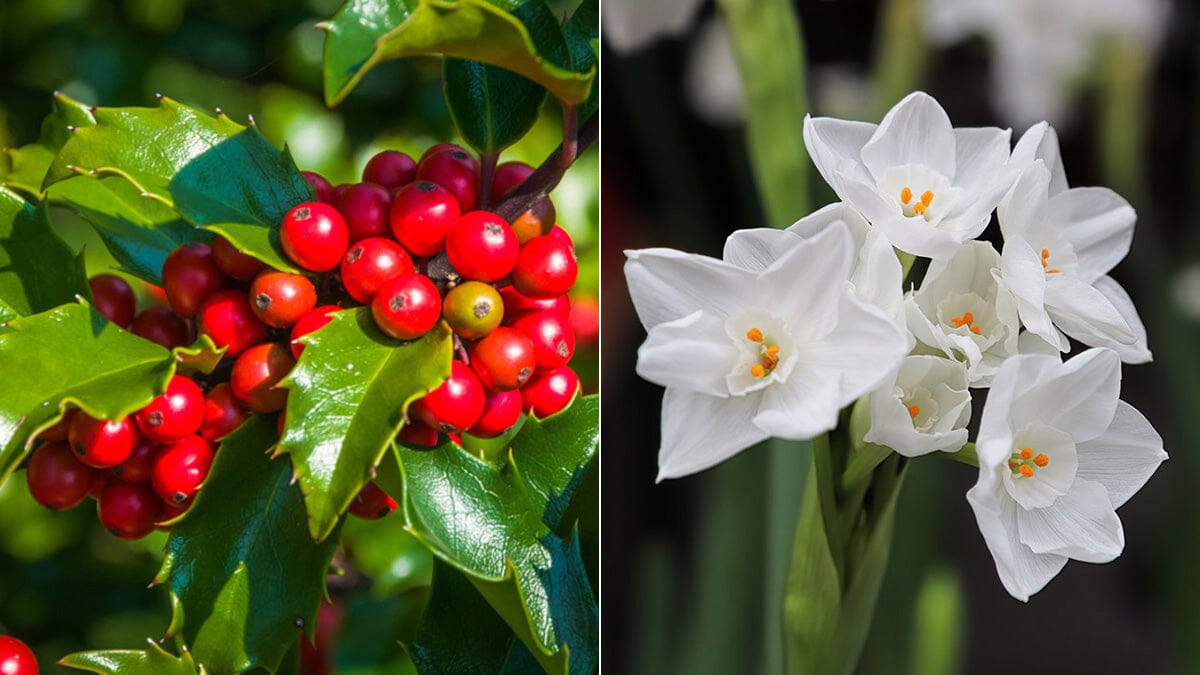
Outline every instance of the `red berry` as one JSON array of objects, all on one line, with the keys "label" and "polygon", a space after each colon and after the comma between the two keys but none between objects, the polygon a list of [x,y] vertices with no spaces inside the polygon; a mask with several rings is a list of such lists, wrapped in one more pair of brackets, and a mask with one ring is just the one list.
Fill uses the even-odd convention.
[{"label": "red berry", "polygon": [[546,234],[551,237],[559,240],[565,243],[573,253],[575,248],[574,242],[567,230],[560,225],[555,224]]},{"label": "red berry", "polygon": [[29,492],[37,502],[48,508],[55,510],[63,510],[72,508],[82,502],[87,495],[90,487],[94,470],[78,461],[73,455],[69,446],[65,443],[56,442],[42,444],[31,456],[27,469],[26,476]]},{"label": "red berry", "polygon": [[303,275],[272,271],[266,271],[256,277],[250,289],[251,308],[260,321],[270,326],[278,328],[286,328],[295,324],[303,314],[315,307],[317,299],[316,291],[311,281]]},{"label": "red berry", "polygon": [[494,172],[491,196],[491,203],[497,204],[512,190],[522,183],[534,172],[534,168],[526,163],[513,161],[499,164]]},{"label": "red berry", "polygon": [[479,177],[479,164],[468,152],[461,149],[450,149],[429,155],[420,161],[417,167],[416,180],[433,182],[447,189],[455,195],[463,212],[471,211],[476,208]]},{"label": "red berry", "polygon": [[383,285],[374,296],[371,305],[375,321],[382,331],[394,338],[402,340],[411,340],[423,335],[435,326],[440,316],[442,303],[436,287],[430,279],[420,274],[412,273],[394,277]]},{"label": "red berry", "polygon": [[101,471],[93,471],[91,480],[88,491],[88,496],[95,500],[99,500],[103,490],[112,477],[111,472]]},{"label": "red berry", "polygon": [[163,524],[180,516],[190,508],[191,504],[187,503],[180,505],[175,505],[171,503],[162,502],[162,513],[156,526],[160,529],[165,530],[169,530],[170,526],[164,526]]},{"label": "red berry", "polygon": [[100,274],[89,278],[89,284],[96,310],[111,321],[121,327],[128,327],[133,321],[136,308],[136,298],[130,285],[121,277],[110,274]]},{"label": "red berry", "polygon": [[458,361],[453,361],[451,365],[451,374],[440,386],[412,404],[417,416],[427,425],[444,433],[458,433],[474,425],[482,415],[485,402],[484,390],[478,379],[468,366]]},{"label": "red berry", "polygon": [[135,414],[135,420],[143,435],[157,443],[169,442],[196,433],[203,421],[204,409],[203,404],[204,396],[202,390],[192,379],[176,374],[170,381],[164,393],[154,399]]},{"label": "red berry", "polygon": [[379,237],[370,237],[352,244],[341,264],[340,271],[342,283],[348,293],[358,302],[368,304],[381,286],[393,277],[414,272],[413,260],[400,245],[390,239]]},{"label": "red berry", "polygon": [[[554,205],[548,197],[543,197],[535,202],[530,208],[513,220],[511,224],[521,244],[534,237],[546,234],[554,223],[557,216]],[[530,176],[534,171],[533,167],[520,162],[506,162],[498,166],[494,177],[491,204],[497,205],[513,190]]]},{"label": "red berry", "polygon": [[523,333],[516,329],[508,327],[500,327],[471,346],[469,354],[471,367],[485,387],[498,391],[505,391],[518,389],[524,385],[533,374],[536,367],[535,348],[533,342]]},{"label": "red berry", "polygon": [[423,181],[407,185],[396,193],[390,212],[390,220],[392,235],[409,251],[416,256],[432,256],[444,250],[447,234],[457,223],[462,211],[453,193],[431,182]]},{"label": "red berry", "polygon": [[512,283],[515,289],[529,297],[550,297],[562,295],[571,289],[577,278],[578,268],[572,247],[560,238],[550,235],[530,239],[521,249],[515,267],[512,271]]},{"label": "red berry", "polygon": [[329,204],[335,206],[339,203],[342,196],[351,185],[343,183],[333,187]]},{"label": "red berry", "polygon": [[353,243],[366,238],[387,236],[390,231],[389,215],[392,198],[390,192],[382,186],[371,183],[358,183],[350,186],[341,197],[338,203],[338,210],[343,216],[349,232],[349,243]]},{"label": "red berry", "polygon": [[332,206],[319,202],[307,202],[292,208],[284,217],[281,227],[281,244],[287,256],[299,266],[312,271],[327,271],[337,266],[345,252],[349,242],[349,232],[345,221],[340,213]]},{"label": "red berry", "polygon": [[230,384],[225,381],[214,386],[205,398],[204,405],[204,418],[198,432],[200,436],[212,442],[217,442],[240,426],[250,415],[233,394]]},{"label": "red berry", "polygon": [[235,279],[243,281],[250,281],[265,268],[265,264],[253,257],[240,251],[221,235],[215,235],[211,245],[213,259],[218,268],[226,275]]},{"label": "red berry", "polygon": [[111,469],[111,474],[118,479],[131,483],[142,483],[150,480],[155,462],[159,454],[160,447],[153,442],[146,438],[142,438],[135,447],[133,451],[127,459]]},{"label": "red berry", "polygon": [[80,461],[95,468],[109,468],[122,462],[130,456],[140,437],[133,420],[128,416],[117,420],[97,420],[81,412],[76,415],[69,430],[69,443]]},{"label": "red berry", "polygon": [[230,383],[234,396],[247,405],[253,411],[262,413],[277,412],[285,407],[288,390],[276,386],[279,382],[294,366],[295,362],[288,350],[276,343],[266,343],[250,348],[235,361],[230,377]]},{"label": "red berry", "polygon": [[375,155],[367,162],[362,175],[363,181],[373,183],[389,189],[403,186],[409,183],[414,179],[416,171],[416,163],[407,153],[391,150],[385,150]]},{"label": "red berry", "polygon": [[543,311],[525,313],[512,323],[512,327],[525,334],[533,342],[536,361],[536,369],[541,372],[557,369],[565,365],[570,361],[575,349],[575,338],[568,320],[555,313]]},{"label": "red berry", "polygon": [[423,162],[431,156],[437,154],[448,151],[456,150],[461,152],[465,152],[465,149],[461,146],[450,143],[439,143],[426,149],[418,159],[418,163]]},{"label": "red berry", "polygon": [[225,286],[226,279],[214,261],[210,247],[204,244],[190,243],[176,248],[165,260],[162,270],[163,285],[169,305],[176,313],[185,318],[194,318],[206,297]]},{"label": "red berry", "polygon": [[290,348],[294,357],[298,360],[305,347],[299,338],[314,332],[328,324],[332,319],[332,314],[342,309],[335,305],[323,305],[310,310],[300,317],[293,327],[290,336]]},{"label": "red berry", "polygon": [[371,520],[378,519],[388,515],[398,507],[397,502],[373,482],[364,484],[360,492],[351,503],[349,509],[350,513],[360,518]]},{"label": "red berry", "polygon": [[164,447],[153,466],[151,482],[155,491],[164,502],[178,506],[183,506],[191,502],[200,484],[207,478],[215,454],[208,441],[194,434]]},{"label": "red berry", "polygon": [[98,499],[98,515],[103,526],[112,534],[123,539],[140,539],[153,531],[156,523],[162,519],[163,503],[149,484],[143,483],[135,484],[122,481],[109,481]]},{"label": "red berry", "polygon": [[488,282],[497,281],[513,270],[521,250],[515,234],[507,222],[496,214],[485,211],[474,211],[463,215],[448,235],[446,241],[446,251],[450,264],[465,278]]},{"label": "red berry", "polygon": [[407,422],[401,427],[396,439],[408,444],[435,448],[438,444],[438,431],[423,423],[414,413],[409,413]]},{"label": "red berry", "polygon": [[565,366],[549,372],[536,374],[521,391],[525,412],[532,412],[537,418],[545,418],[558,412],[567,406],[574,398],[580,387],[578,376],[570,367]]},{"label": "red berry", "polygon": [[324,203],[329,204],[335,203],[333,199],[333,193],[334,189],[331,183],[318,173],[310,171],[301,171],[300,173],[313,189],[317,200]]},{"label": "red berry", "polygon": [[35,656],[28,646],[18,639],[8,636],[0,636],[0,675],[38,675],[38,664]]},{"label": "red berry", "polygon": [[135,334],[156,343],[167,349],[188,345],[190,341],[190,330],[185,320],[180,317],[167,307],[155,306],[138,313],[129,329]]},{"label": "red berry", "polygon": [[59,442],[67,440],[70,425],[73,418],[78,412],[78,408],[70,408],[64,412],[61,418],[52,426],[41,432],[37,437],[43,440],[50,442]]},{"label": "red berry", "polygon": [[501,435],[507,431],[519,420],[522,413],[523,403],[521,392],[515,391],[490,391],[486,393],[484,411],[479,419],[466,433],[481,438],[493,438]]},{"label": "red berry", "polygon": [[244,291],[230,289],[217,292],[207,298],[201,307],[198,319],[199,332],[209,336],[217,347],[227,347],[225,355],[230,357],[237,356],[250,347],[266,340],[269,328],[257,318]]},{"label": "red berry", "polygon": [[565,295],[546,298],[532,298],[521,293],[509,285],[499,291],[504,304],[505,322],[510,324],[523,314],[530,311],[550,311],[558,314],[565,319],[569,317],[571,310],[569,299]]},{"label": "red berry", "polygon": [[580,295],[572,301],[569,323],[579,342],[586,344],[593,344],[598,341],[599,335],[600,310],[597,298],[591,295]]}]

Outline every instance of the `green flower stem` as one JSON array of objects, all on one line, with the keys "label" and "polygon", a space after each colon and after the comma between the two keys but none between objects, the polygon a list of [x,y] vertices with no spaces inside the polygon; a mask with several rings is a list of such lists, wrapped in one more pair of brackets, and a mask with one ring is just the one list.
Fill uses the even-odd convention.
[{"label": "green flower stem", "polygon": [[959,451],[952,453],[937,453],[942,457],[948,460],[955,461],[975,468],[979,468],[979,462],[974,442],[967,442]]},{"label": "green flower stem", "polygon": [[918,0],[884,0],[881,6],[880,26],[881,36],[874,57],[874,106],[877,118],[881,118],[889,108],[907,94],[920,86],[926,67],[928,51],[921,25],[921,14]]}]

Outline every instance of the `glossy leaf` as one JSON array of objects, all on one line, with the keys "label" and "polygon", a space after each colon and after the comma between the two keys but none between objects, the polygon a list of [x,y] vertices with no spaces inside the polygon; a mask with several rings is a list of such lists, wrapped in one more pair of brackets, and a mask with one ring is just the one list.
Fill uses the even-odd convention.
[{"label": "glossy leaf", "polygon": [[113,650],[80,652],[69,655],[59,661],[57,665],[104,675],[196,675],[198,671],[192,655],[185,651],[180,658],[169,653],[152,640],[148,640],[149,648],[142,650]]},{"label": "glossy leaf", "polygon": [[43,121],[38,142],[20,148],[4,150],[10,162],[10,168],[0,179],[0,184],[25,192],[33,196],[41,196],[43,179],[50,164],[70,135],[69,127],[92,126],[94,122],[89,106],[74,100],[59,92],[54,93],[54,109]]},{"label": "glossy leaf", "polygon": [[284,458],[271,458],[268,452],[276,442],[275,419],[256,415],[223,440],[210,473],[187,517],[173,527],[158,580],[169,584],[176,609],[171,629],[179,631],[199,663],[212,673],[239,672],[255,667],[276,668],[290,645],[303,632],[312,633],[315,613],[324,592],[324,579],[336,542],[336,536],[319,545],[309,538],[302,493],[292,482],[291,464]]},{"label": "glossy leaf", "polygon": [[443,322],[419,339],[405,343],[386,336],[377,328],[369,308],[336,313],[330,324],[303,339],[307,345],[298,363],[281,385],[289,390],[286,416],[287,424],[279,451],[290,454],[308,507],[310,532],[316,540],[326,539],[339,517],[371,475],[402,424],[408,404],[439,385],[449,375],[452,347],[449,330]]},{"label": "glossy leaf", "polygon": [[5,188],[0,188],[0,322],[41,312],[60,305],[73,302],[77,296],[90,297],[82,257],[75,254],[50,226],[45,205],[35,208],[17,194]]},{"label": "glossy leaf", "polygon": [[542,520],[547,527],[557,531],[575,493],[596,456],[599,446],[599,396],[578,397],[566,410],[543,420],[529,417],[520,432],[511,442],[511,451],[514,462],[520,468],[522,476],[542,510]]},{"label": "glossy leaf", "polygon": [[461,136],[481,155],[497,153],[521,139],[537,121],[546,92],[543,87],[513,72],[475,61],[451,58],[445,58],[443,66],[446,100],[453,120]]},{"label": "glossy leaf", "polygon": [[433,571],[433,586],[416,639],[405,647],[420,673],[453,673],[465,675],[497,675],[504,671],[516,639],[513,632],[488,604],[465,575],[446,563],[437,562]]},{"label": "glossy leaf", "polygon": [[324,72],[326,101],[332,106],[344,99],[366,72],[379,63],[406,57],[438,54],[483,62],[515,72],[540,85],[565,102],[571,104],[586,101],[595,80],[595,68],[577,73],[539,49],[540,37],[511,13],[523,3],[510,0],[487,2],[480,0],[349,0],[332,19],[320,25],[327,31]]},{"label": "glossy leaf", "polygon": [[342,530],[342,545],[360,570],[372,579],[371,592],[377,597],[401,593],[430,585],[434,564],[431,553],[415,538],[407,532],[402,517],[394,515],[376,521],[348,518]]},{"label": "glossy leaf", "polygon": [[[586,70],[598,64],[599,44],[599,0],[585,0],[562,26],[574,69],[581,71]],[[578,106],[578,119],[585,120],[599,108],[599,87],[594,87],[586,101]]]},{"label": "glossy leaf", "polygon": [[211,374],[227,350],[227,347],[217,347],[211,338],[207,335],[202,335],[190,345],[183,347],[176,347],[172,351],[177,363],[177,371],[184,374],[198,373]]},{"label": "glossy leaf", "polygon": [[4,386],[0,388],[0,480],[8,476],[23,459],[35,432],[54,423],[61,415],[62,406],[68,403],[82,408],[93,417],[113,419],[127,415],[142,407],[164,390],[174,370],[174,359],[166,349],[121,329],[86,305],[68,304],[49,311],[9,322],[0,333],[0,373],[4,373]]}]

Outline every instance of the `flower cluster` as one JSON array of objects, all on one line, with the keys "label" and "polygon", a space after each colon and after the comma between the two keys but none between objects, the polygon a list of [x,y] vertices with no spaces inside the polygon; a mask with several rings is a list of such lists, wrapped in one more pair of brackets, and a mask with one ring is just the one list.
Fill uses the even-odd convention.
[{"label": "flower cluster", "polygon": [[[821,174],[841,199],[785,229],[750,229],[729,236],[721,260],[662,248],[627,251],[626,275],[631,296],[648,335],[639,352],[638,373],[664,387],[659,480],[703,470],[770,436],[807,440],[837,427],[839,410],[862,397],[871,422],[862,442],[884,446],[908,457],[961,450],[968,445],[973,390],[989,389],[974,443],[981,475],[968,497],[1006,590],[1022,601],[1042,588],[1070,559],[1106,563],[1120,554],[1125,539],[1115,510],[1142,486],[1165,458],[1161,439],[1142,415],[1119,399],[1121,364],[1150,361],[1145,331],[1130,298],[1107,273],[1129,252],[1136,214],[1126,201],[1107,188],[1068,188],[1054,129],[1043,122],[1030,128],[1013,147],[1009,129],[955,128],[937,101],[918,91],[897,104],[878,125],[811,116],[804,123],[805,146]],[[995,213],[1004,242],[1000,251],[981,238]],[[919,285],[906,279],[916,257],[930,259]],[[1092,348],[1064,361],[1073,346],[1069,338]]]}]

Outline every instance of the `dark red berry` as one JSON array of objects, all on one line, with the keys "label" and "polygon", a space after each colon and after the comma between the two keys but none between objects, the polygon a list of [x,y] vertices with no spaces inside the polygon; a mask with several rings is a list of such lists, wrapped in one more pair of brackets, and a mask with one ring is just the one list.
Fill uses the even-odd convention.
[{"label": "dark red berry", "polygon": [[503,319],[505,309],[499,294],[491,285],[476,281],[467,281],[453,288],[447,293],[443,302],[443,316],[454,332],[464,339],[471,340],[482,338],[497,328]]},{"label": "dark red berry", "polygon": [[240,251],[221,235],[215,235],[211,245],[213,259],[218,268],[226,275],[237,280],[246,281],[252,280],[256,276],[266,267],[264,263],[255,258]]},{"label": "dark red berry", "polygon": [[235,361],[230,377],[230,383],[234,396],[255,412],[266,413],[279,411],[286,405],[287,390],[276,386],[279,382],[294,366],[295,361],[287,349],[276,343],[266,343],[250,348]]},{"label": "dark red berry", "polygon": [[250,307],[261,322],[276,328],[287,328],[295,324],[303,314],[314,308],[317,300],[316,291],[311,281],[303,275],[272,271],[264,272],[256,277],[250,289]]},{"label": "dark red berry", "polygon": [[402,274],[411,274],[415,269],[411,258],[401,246],[391,239],[380,237],[370,237],[352,244],[341,264],[340,273],[343,285],[348,293],[357,301],[368,305],[380,287],[389,280]]},{"label": "dark red berry", "polygon": [[536,367],[535,348],[533,342],[521,331],[508,327],[500,327],[470,347],[470,366],[485,387],[498,391],[505,391],[517,389],[523,386],[533,374]]},{"label": "dark red berry", "polygon": [[67,440],[70,425],[73,418],[78,412],[78,408],[70,408],[65,411],[60,419],[52,426],[41,432],[38,436],[41,439],[50,442],[59,442]]},{"label": "dark red berry", "polygon": [[514,269],[520,253],[520,246],[512,229],[504,219],[493,213],[485,211],[473,211],[463,215],[448,235],[446,241],[446,251],[450,264],[465,278],[488,282],[498,281]]},{"label": "dark red berry", "polygon": [[73,419],[69,432],[69,445],[81,462],[95,468],[109,468],[122,462],[130,456],[140,437],[135,424],[129,416],[116,420],[98,420],[81,412]]},{"label": "dark red berry", "polygon": [[137,335],[169,349],[188,345],[190,341],[190,330],[185,320],[176,314],[168,307],[158,306],[149,308],[136,315],[130,328],[131,332]]},{"label": "dark red berry", "polygon": [[548,311],[561,315],[565,320],[570,316],[571,306],[568,297],[564,295],[546,298],[533,298],[526,296],[509,285],[499,290],[505,307],[505,323],[510,324],[520,316],[531,311]]},{"label": "dark red berry", "polygon": [[432,281],[421,274],[412,273],[394,277],[383,285],[376,293],[371,304],[373,317],[380,330],[394,338],[402,340],[411,340],[423,335],[435,326],[441,314],[442,299]]},{"label": "dark red berry", "polygon": [[89,278],[89,284],[96,310],[111,321],[121,327],[128,327],[134,319],[136,307],[136,297],[130,285],[121,277],[110,274],[100,274]]},{"label": "dark red berry", "polygon": [[176,313],[185,318],[195,317],[204,299],[226,285],[226,278],[217,266],[212,256],[211,248],[207,245],[198,243],[189,243],[176,248],[165,260],[162,270],[163,285],[169,305]]},{"label": "dark red berry", "polygon": [[537,371],[547,371],[557,369],[567,364],[573,356],[576,344],[575,337],[568,320],[555,313],[544,311],[526,313],[512,323],[512,327],[525,334],[533,342]]},{"label": "dark red berry", "polygon": [[390,221],[392,234],[408,251],[417,256],[432,256],[444,250],[447,235],[458,221],[462,211],[454,194],[432,182],[424,181],[407,185],[396,193],[390,212]]},{"label": "dark red berry", "polygon": [[28,646],[21,641],[11,636],[0,636],[0,675],[38,675],[38,664],[35,656]]},{"label": "dark red berry", "polygon": [[454,360],[451,364],[451,374],[440,386],[413,404],[412,408],[417,416],[427,425],[444,433],[459,433],[475,424],[482,415],[485,401],[484,390],[475,374],[465,364]]},{"label": "dark red berry", "polygon": [[230,289],[217,292],[206,299],[201,308],[198,318],[198,326],[201,333],[209,336],[218,347],[228,347],[224,355],[232,357],[239,355],[248,348],[266,340],[269,328],[257,318],[244,291]]},{"label": "dark red berry", "polygon": [[410,412],[408,421],[404,424],[397,435],[397,439],[408,444],[426,447],[436,447],[438,443],[438,431],[430,427],[417,418],[414,412]]},{"label": "dark red berry", "polygon": [[351,184],[342,183],[344,184],[339,184],[333,187],[329,204],[335,206],[339,203],[341,198],[344,194]]},{"label": "dark red berry", "polygon": [[360,492],[350,504],[349,512],[358,517],[369,520],[379,519],[393,512],[398,507],[398,503],[372,481],[364,484]]},{"label": "dark red berry", "polygon": [[364,181],[374,183],[389,189],[401,187],[413,181],[416,171],[416,163],[407,153],[391,150],[385,150],[373,156],[367,163],[363,171],[362,177]]},{"label": "dark red berry", "polygon": [[222,382],[213,387],[205,398],[204,405],[204,418],[198,432],[200,436],[212,442],[217,442],[237,428],[249,417],[249,413],[235,397],[228,382]]},{"label": "dark red berry", "polygon": [[491,204],[498,204],[508,193],[526,180],[535,171],[532,166],[523,162],[512,161],[501,163],[497,166],[494,173],[491,196]]},{"label": "dark red berry", "polygon": [[176,374],[169,382],[165,392],[136,413],[134,417],[140,430],[144,436],[157,443],[169,442],[196,433],[203,421],[204,409],[203,405],[204,397],[202,390],[192,379]]},{"label": "dark red berry", "polygon": [[522,413],[523,403],[521,392],[515,391],[490,391],[486,392],[484,411],[479,419],[466,433],[481,438],[493,438],[501,435],[507,431],[519,420]]},{"label": "dark red berry", "polygon": [[140,539],[153,531],[156,523],[161,520],[163,509],[163,502],[148,483],[133,484],[118,480],[108,482],[98,500],[98,515],[103,526],[113,535],[123,539]]},{"label": "dark red berry", "polygon": [[72,508],[84,500],[88,494],[94,470],[78,461],[67,444],[59,442],[42,444],[31,456],[27,469],[26,476],[29,492],[37,502],[48,508],[55,510],[63,510]]},{"label": "dark red berry", "polygon": [[142,483],[150,480],[155,462],[159,454],[160,447],[153,442],[146,438],[142,438],[135,447],[133,451],[127,459],[110,470],[112,475],[121,480],[132,483]]},{"label": "dark red berry", "polygon": [[285,253],[295,263],[305,269],[313,271],[327,271],[337,266],[344,254],[349,243],[349,232],[343,216],[332,206],[319,202],[307,202],[294,207],[284,217],[281,227],[281,243]]},{"label": "dark red berry", "polygon": [[322,305],[314,308],[301,316],[292,329],[290,337],[290,348],[294,358],[298,359],[306,346],[298,339],[313,332],[328,324],[332,319],[332,314],[342,309],[335,305]]},{"label": "dark red berry", "polygon": [[[556,221],[556,211],[552,202],[548,197],[544,197],[510,223],[521,244],[534,237],[546,234]],[[493,182],[491,205],[498,204],[513,190],[530,176],[535,171],[530,165],[520,162],[506,162],[497,166]]]},{"label": "dark red berry", "polygon": [[163,530],[169,530],[170,526],[164,526],[164,524],[177,518],[186,512],[192,504],[188,503],[181,505],[176,505],[171,503],[163,502],[162,513],[159,520],[156,524],[157,528]]},{"label": "dark red berry", "polygon": [[418,164],[424,161],[433,155],[448,151],[455,151],[465,152],[465,149],[461,146],[450,143],[438,143],[426,149],[418,159]]},{"label": "dark red berry", "polygon": [[468,152],[461,149],[450,149],[429,155],[420,161],[417,167],[416,179],[420,181],[431,181],[445,188],[455,195],[462,211],[467,212],[476,208],[479,177],[479,164]]},{"label": "dark red berry", "polygon": [[207,478],[214,456],[213,450],[208,441],[197,435],[192,435],[163,447],[154,465],[151,480],[154,490],[164,502],[178,506],[190,504],[200,484]]},{"label": "dark red berry", "polygon": [[599,338],[600,307],[597,298],[590,295],[580,295],[571,302],[571,310],[569,318],[569,323],[579,343],[588,344],[595,344]]},{"label": "dark red berry", "polygon": [[578,272],[577,262],[572,248],[560,238],[550,235],[533,238],[521,248],[515,267],[512,271],[512,286],[526,296],[537,297],[552,297],[565,294],[574,285]]},{"label": "dark red berry", "polygon": [[110,472],[106,471],[94,470],[92,476],[88,491],[88,496],[95,500],[99,500],[104,488],[113,477]]},{"label": "dark red berry", "polygon": [[549,372],[536,374],[521,390],[525,412],[532,412],[537,418],[545,418],[558,412],[567,406],[574,398],[580,387],[578,376],[570,367],[565,366]]},{"label": "dark red berry", "polygon": [[331,183],[318,173],[310,171],[301,171],[301,174],[313,189],[317,200],[327,204],[334,204],[333,193],[334,189]]},{"label": "dark red berry", "polygon": [[343,216],[349,232],[349,243],[353,243],[366,238],[387,236],[390,232],[389,214],[392,198],[390,192],[382,186],[371,183],[360,183],[350,186],[340,198],[338,209]]}]

